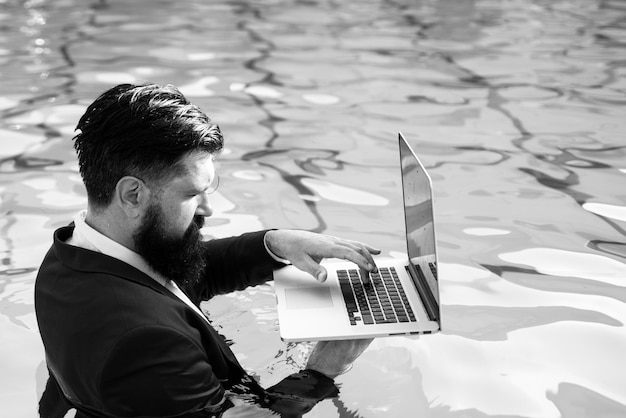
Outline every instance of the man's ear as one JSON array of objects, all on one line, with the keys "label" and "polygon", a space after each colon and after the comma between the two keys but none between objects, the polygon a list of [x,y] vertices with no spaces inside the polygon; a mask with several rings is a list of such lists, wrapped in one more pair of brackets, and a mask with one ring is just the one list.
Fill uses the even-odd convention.
[{"label": "man's ear", "polygon": [[115,197],[121,209],[126,213],[129,218],[136,218],[142,216],[144,210],[150,200],[150,190],[142,180],[132,176],[124,176],[118,182],[115,191]]}]

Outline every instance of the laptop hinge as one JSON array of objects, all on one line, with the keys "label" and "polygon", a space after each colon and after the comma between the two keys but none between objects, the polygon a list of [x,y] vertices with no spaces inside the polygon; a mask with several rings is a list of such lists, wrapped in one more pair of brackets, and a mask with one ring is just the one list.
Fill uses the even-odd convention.
[{"label": "laptop hinge", "polygon": [[424,275],[419,266],[415,266],[411,262],[405,267],[412,280],[414,282],[421,300],[426,310],[427,315],[431,321],[435,321],[439,323],[440,319],[440,313],[439,306],[427,283],[426,277]]}]

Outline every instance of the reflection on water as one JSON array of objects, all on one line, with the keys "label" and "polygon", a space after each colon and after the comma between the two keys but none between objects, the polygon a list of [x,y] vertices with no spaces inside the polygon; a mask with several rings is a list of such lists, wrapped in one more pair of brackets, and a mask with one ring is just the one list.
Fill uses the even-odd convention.
[{"label": "reflection on water", "polygon": [[[304,228],[371,242],[393,256],[404,250],[396,136],[402,130],[429,170],[435,186],[443,333],[429,337],[377,339],[341,382],[340,397],[320,403],[309,416],[556,417],[613,417],[626,415],[623,354],[626,350],[625,213],[626,145],[624,141],[626,9],[621,1],[579,0],[490,2],[477,0],[241,1],[139,1],[0,0],[0,334],[2,416],[35,417],[36,401],[46,377],[32,300],[33,278],[55,230],[87,204],[70,142],[75,124],[88,103],[112,84],[146,80],[177,85],[223,127],[227,142],[220,169],[224,185],[214,197],[215,214],[202,232],[212,238],[268,227]],[[272,286],[266,285],[212,301],[204,306],[247,368],[267,387],[303,365],[309,346],[284,344],[278,336]],[[257,416],[241,408],[238,416]]]}]

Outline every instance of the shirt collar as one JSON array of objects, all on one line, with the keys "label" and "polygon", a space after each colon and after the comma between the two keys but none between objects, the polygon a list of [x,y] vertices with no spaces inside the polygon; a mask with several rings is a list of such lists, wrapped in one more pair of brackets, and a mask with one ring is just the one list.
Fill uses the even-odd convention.
[{"label": "shirt collar", "polygon": [[144,259],[140,255],[99,232],[87,224],[85,220],[87,211],[83,210],[76,215],[74,219],[75,229],[72,237],[67,243],[102,253],[120,260],[132,266],[146,274],[165,287],[168,281],[167,279],[152,269]]}]

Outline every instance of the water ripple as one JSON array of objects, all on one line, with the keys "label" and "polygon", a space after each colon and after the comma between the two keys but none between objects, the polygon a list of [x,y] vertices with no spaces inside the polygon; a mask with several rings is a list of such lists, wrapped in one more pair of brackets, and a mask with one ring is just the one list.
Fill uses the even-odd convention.
[{"label": "water ripple", "polygon": [[604,256],[593,254],[549,248],[527,248],[519,251],[499,254],[500,259],[512,263],[530,266],[540,273],[553,276],[574,277],[600,281],[618,286],[622,286],[626,289],[626,264]]}]

